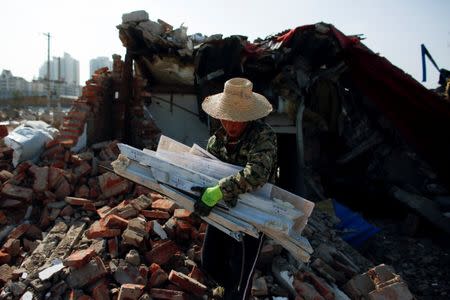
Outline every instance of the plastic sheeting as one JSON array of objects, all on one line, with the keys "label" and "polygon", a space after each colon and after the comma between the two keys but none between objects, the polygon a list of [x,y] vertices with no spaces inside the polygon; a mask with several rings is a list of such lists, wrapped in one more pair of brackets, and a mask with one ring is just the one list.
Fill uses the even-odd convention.
[{"label": "plastic sheeting", "polygon": [[43,151],[47,142],[53,140],[59,131],[43,121],[28,121],[13,130],[4,140],[6,145],[14,150],[12,162],[15,168],[20,162],[28,160],[35,162],[38,160],[40,155]]}]

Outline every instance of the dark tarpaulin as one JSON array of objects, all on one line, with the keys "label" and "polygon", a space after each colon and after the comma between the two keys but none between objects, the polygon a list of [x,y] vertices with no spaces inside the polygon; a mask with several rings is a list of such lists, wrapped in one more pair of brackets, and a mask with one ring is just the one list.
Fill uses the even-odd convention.
[{"label": "dark tarpaulin", "polygon": [[343,50],[344,59],[349,67],[353,81],[368,98],[375,103],[380,110],[390,119],[404,137],[441,176],[448,186],[450,185],[450,104],[434,92],[427,89],[409,75],[392,64],[386,59],[370,51],[352,38],[346,36],[335,28],[331,27],[331,32],[339,42]]}]

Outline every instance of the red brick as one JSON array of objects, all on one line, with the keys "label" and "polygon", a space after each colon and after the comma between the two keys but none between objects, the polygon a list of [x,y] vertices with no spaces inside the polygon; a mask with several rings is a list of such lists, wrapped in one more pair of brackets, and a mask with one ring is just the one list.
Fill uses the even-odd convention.
[{"label": "red brick", "polygon": [[172,270],[169,275],[169,280],[184,290],[189,292],[198,296],[202,296],[206,293],[207,287],[201,283],[194,279],[180,272],[179,272]]},{"label": "red brick", "polygon": [[63,199],[71,194],[71,187],[67,180],[65,178],[61,178],[57,187],[54,193],[58,200],[59,199]]},{"label": "red brick", "polygon": [[309,272],[305,272],[305,276],[312,284],[319,293],[327,300],[334,300],[335,296],[334,293],[323,279],[318,277],[314,274]]},{"label": "red brick", "polygon": [[163,269],[159,268],[152,272],[149,281],[149,286],[152,287],[156,287],[161,285],[167,281],[168,280],[168,276],[166,272]]},{"label": "red brick", "polygon": [[90,198],[90,190],[88,186],[86,185],[82,185],[78,187],[75,192],[75,196],[79,198]]},{"label": "red brick", "polygon": [[47,191],[48,187],[49,167],[41,167],[33,166],[29,169],[31,173],[32,173],[34,177],[33,190],[37,192],[42,192]]},{"label": "red brick", "polygon": [[8,129],[6,125],[0,125],[0,138],[3,138],[7,136],[8,134]]},{"label": "red brick", "polygon": [[45,207],[42,211],[39,223],[39,226],[44,229],[48,227],[50,223],[50,220],[49,211],[47,207]]},{"label": "red brick", "polygon": [[184,209],[176,209],[174,210],[174,214],[173,216],[179,219],[189,219],[192,213],[191,211]]},{"label": "red brick", "polygon": [[178,300],[186,300],[187,296],[184,292],[180,291],[166,289],[152,288],[150,291],[149,295],[154,298],[159,299]]},{"label": "red brick", "polygon": [[115,238],[109,239],[108,242],[108,251],[111,257],[114,258],[118,256],[118,240],[116,236]]},{"label": "red brick", "polygon": [[26,188],[18,186],[8,183],[6,183],[3,187],[1,191],[5,196],[10,197],[14,199],[20,199],[24,200],[30,203],[33,197],[33,190],[29,188]]},{"label": "red brick", "polygon": [[141,185],[136,185],[135,188],[134,192],[134,196],[137,197],[141,195],[148,195],[151,191],[151,190]]},{"label": "red brick", "polygon": [[171,213],[173,213],[176,208],[176,204],[174,201],[167,199],[158,199],[152,203],[152,209],[165,211]]},{"label": "red brick", "polygon": [[70,216],[74,214],[74,209],[69,205],[67,205],[61,210],[60,215],[61,216]]},{"label": "red brick", "polygon": [[66,198],[65,196],[65,202],[66,202],[71,205],[78,206],[82,206],[86,204],[92,204],[92,201],[84,198],[72,197],[67,196]]},{"label": "red brick", "polygon": [[113,214],[110,214],[104,218],[104,223],[106,227],[113,229],[120,229],[125,230],[128,225],[128,220],[125,219]]},{"label": "red brick", "polygon": [[3,251],[11,255],[11,257],[16,257],[20,252],[20,240],[11,238],[4,243],[2,251]]},{"label": "red brick", "polygon": [[90,248],[80,250],[73,253],[64,260],[63,264],[66,266],[75,268],[79,268],[87,264],[96,253],[94,249]]},{"label": "red brick", "polygon": [[28,231],[28,229],[32,226],[29,224],[22,224],[18,226],[12,231],[10,233],[8,236],[8,238],[13,239],[17,239],[21,237],[24,233]]},{"label": "red brick", "polygon": [[293,283],[294,288],[298,295],[304,298],[305,299],[324,300],[324,299],[315,289],[311,284],[304,282],[301,281],[296,279]]},{"label": "red brick", "polygon": [[134,284],[129,283],[127,284],[123,284],[120,289],[119,295],[118,296],[118,300],[138,300],[139,298],[142,294],[145,287],[144,285]]},{"label": "red brick", "polygon": [[94,287],[92,291],[92,295],[94,299],[95,300],[110,300],[110,295],[108,287],[106,283],[104,282],[102,282]]},{"label": "red brick", "polygon": [[165,198],[160,194],[155,192],[151,192],[150,195],[150,199],[151,197],[152,201],[156,201],[157,200]]},{"label": "red brick", "polygon": [[74,173],[77,179],[78,178],[85,176],[89,173],[91,172],[92,168],[90,164],[84,161],[81,164],[74,169]]},{"label": "red brick", "polygon": [[86,237],[90,239],[101,238],[107,238],[119,236],[121,234],[121,230],[119,229],[110,229],[105,226],[102,221],[95,221],[91,226],[86,232]]},{"label": "red brick", "polygon": [[119,194],[123,194],[127,192],[129,188],[129,184],[128,181],[120,177],[115,174],[110,172],[106,172],[98,177],[99,183],[100,188],[102,192],[104,198],[108,198],[119,195]]},{"label": "red brick", "polygon": [[205,277],[203,273],[197,266],[193,266],[193,267],[191,271],[188,276],[194,279],[203,284],[204,284],[205,281]]},{"label": "red brick", "polygon": [[141,213],[143,215],[147,218],[150,219],[168,219],[170,218],[170,214],[169,213],[165,211],[151,210],[142,210]]},{"label": "red brick", "polygon": [[6,216],[3,211],[0,211],[0,225],[3,225],[8,223],[7,217]]},{"label": "red brick", "polygon": [[64,148],[60,145],[58,144],[44,151],[41,155],[42,158],[50,158],[48,159],[55,158],[53,157],[57,154],[63,153],[64,152]]},{"label": "red brick", "polygon": [[167,241],[162,242],[156,246],[150,251],[146,253],[146,258],[149,263],[155,263],[161,265],[163,265],[169,261],[172,257],[178,250],[178,248],[175,243],[171,240],[167,240]]},{"label": "red brick", "polygon": [[187,240],[191,239],[191,233],[196,230],[195,229],[189,222],[182,220],[177,220],[176,223],[176,236],[181,239]]},{"label": "red brick", "polygon": [[50,167],[49,170],[49,180],[48,178],[49,184],[49,188],[51,189],[56,188],[60,181],[63,177],[64,172],[62,169],[53,167]]},{"label": "red brick", "polygon": [[9,263],[11,259],[11,255],[8,253],[4,252],[4,250],[0,250],[0,265],[4,264],[8,264]]}]

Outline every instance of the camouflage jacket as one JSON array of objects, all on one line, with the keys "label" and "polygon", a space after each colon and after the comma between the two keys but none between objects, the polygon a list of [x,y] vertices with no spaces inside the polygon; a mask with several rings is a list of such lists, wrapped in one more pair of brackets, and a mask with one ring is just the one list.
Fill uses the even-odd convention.
[{"label": "camouflage jacket", "polygon": [[276,134],[269,125],[259,120],[250,122],[238,141],[233,143],[234,148],[227,149],[228,138],[222,126],[209,140],[207,146],[208,151],[222,161],[244,167],[244,169],[234,175],[224,178],[219,181],[219,185],[223,194],[224,200],[229,206],[235,206],[238,195],[244,193],[252,191],[268,182],[274,183],[276,177],[277,161],[277,143]]}]

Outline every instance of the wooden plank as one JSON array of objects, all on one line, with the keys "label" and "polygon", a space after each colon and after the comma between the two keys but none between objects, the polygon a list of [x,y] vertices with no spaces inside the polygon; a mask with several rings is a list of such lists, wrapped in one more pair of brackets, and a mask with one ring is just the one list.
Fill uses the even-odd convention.
[{"label": "wooden plank", "polygon": [[175,152],[189,152],[191,148],[175,140],[163,135],[161,135],[158,145],[157,149],[158,149]]},{"label": "wooden plank", "polygon": [[[117,168],[118,164],[113,163],[112,165],[115,173],[132,181],[156,191],[174,200],[177,204],[186,209],[192,211],[195,200],[168,187],[157,183],[149,167],[141,165],[135,161],[129,159],[127,167],[123,167],[123,162],[121,162],[122,166]],[[218,223],[233,232],[242,232],[258,238],[258,231],[252,225],[240,221],[236,224],[229,220],[220,213],[216,213],[214,208],[209,216],[203,219],[208,223]],[[120,159],[123,161],[127,158],[123,155]]]},{"label": "wooden plank", "polygon": [[[308,242],[301,238],[296,228],[303,228],[315,204],[272,185],[265,189],[264,194],[271,197],[265,200],[258,195],[248,194],[243,194],[239,196],[238,204],[235,208],[227,209],[220,205],[212,209],[214,213],[226,220],[232,218],[234,227],[232,231],[243,231],[235,224],[241,222],[240,226],[249,222],[255,226],[253,236],[257,236],[256,230],[262,231],[277,241],[297,258],[306,262],[312,249]],[[138,161],[131,160],[132,164],[137,164],[140,168],[147,169],[149,180],[145,180],[138,173],[133,176],[121,173],[126,177],[145,186],[147,182],[160,187],[156,190],[169,197],[187,209],[192,209],[195,200],[191,199],[190,203],[183,203],[189,196],[180,193],[158,182],[166,183],[187,192],[192,193],[190,189],[193,185],[205,184],[204,186],[214,185],[217,180],[201,173],[181,167],[171,162],[162,159],[162,155],[152,151],[141,151],[127,145],[119,144],[119,149],[128,156]],[[191,154],[181,153],[174,155],[166,155],[167,159],[176,156],[187,165],[195,167],[195,164],[188,164],[187,159],[196,156]],[[289,208],[283,205],[277,209],[273,208],[280,204],[269,199],[279,199],[278,196],[289,203],[295,208],[289,207],[294,213],[284,213]],[[217,225],[232,229],[224,224],[223,220],[218,220]],[[198,159],[210,161],[212,160],[196,157]],[[258,206],[258,201],[261,201],[262,205]],[[214,164],[223,162],[215,161]],[[267,206],[268,202],[272,206]],[[293,218],[294,222],[288,218]],[[266,212],[269,208],[270,213]]]},{"label": "wooden plank", "polygon": [[[219,161],[214,161],[195,156],[189,153],[177,153],[161,150],[155,154],[167,161],[175,162],[177,166],[181,166],[217,179],[233,175],[239,170],[243,168]],[[261,188],[253,192],[245,195],[254,195],[272,200],[276,199],[283,202],[287,202],[303,213],[303,216],[299,216],[299,220],[296,221],[293,229],[299,233],[301,233],[307,223],[307,219],[311,214],[314,207],[314,203],[271,184],[267,183]],[[144,153],[151,153],[151,151],[145,149]]]},{"label": "wooden plank", "polygon": [[[213,155],[201,147],[197,144],[194,143],[192,147],[190,149],[189,153],[193,154],[194,155],[201,156],[207,158],[209,158],[215,160],[220,160]],[[158,153],[158,150],[157,151]]]}]

